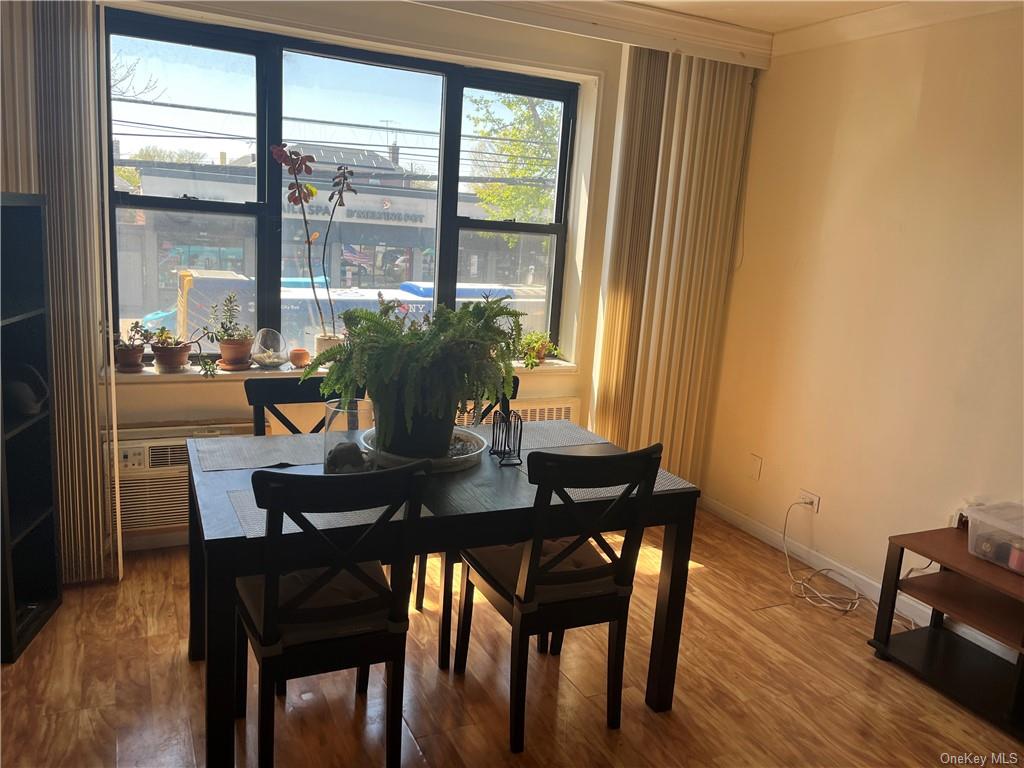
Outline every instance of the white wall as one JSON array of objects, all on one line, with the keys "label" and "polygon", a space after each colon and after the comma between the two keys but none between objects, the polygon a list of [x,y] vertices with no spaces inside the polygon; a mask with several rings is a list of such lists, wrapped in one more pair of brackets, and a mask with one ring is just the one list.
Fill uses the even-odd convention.
[{"label": "white wall", "polygon": [[[878,579],[889,534],[943,526],[964,497],[1019,499],[1022,495],[1022,345],[1022,12],[1018,9],[777,58],[759,81],[741,251],[731,291],[705,496],[778,531],[800,486],[821,494],[820,517],[800,513],[794,536],[825,555]],[[760,481],[748,478],[750,452],[765,457]]]},{"label": "white wall", "polygon": [[[586,413],[597,321],[596,314],[603,256],[622,51],[620,44],[534,28],[406,2],[199,2],[110,3],[128,8],[210,22],[236,24],[298,37],[510,70],[576,81],[581,85],[576,147],[571,184],[570,238],[567,243],[565,282],[561,323],[563,347],[577,367],[570,372],[532,372],[523,376],[520,397],[578,396],[584,399],[579,413]],[[123,426],[142,423],[224,420],[246,413],[242,390],[239,382],[151,382],[117,387],[119,422]]]}]

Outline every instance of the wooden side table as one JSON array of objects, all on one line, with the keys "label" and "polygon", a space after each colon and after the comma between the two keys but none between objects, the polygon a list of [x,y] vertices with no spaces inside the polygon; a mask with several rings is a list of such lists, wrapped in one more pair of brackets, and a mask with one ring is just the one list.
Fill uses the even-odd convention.
[{"label": "wooden side table", "polygon": [[[1024,739],[1024,577],[968,553],[966,528],[945,528],[890,537],[873,640],[868,641],[878,658],[896,662],[944,694],[1017,737]],[[896,600],[899,590],[933,607],[928,627],[891,634]],[[946,616],[972,627],[1017,651],[1017,661],[1015,665],[948,629],[943,623]],[[900,579],[904,550],[909,550],[940,565],[940,572]]]}]

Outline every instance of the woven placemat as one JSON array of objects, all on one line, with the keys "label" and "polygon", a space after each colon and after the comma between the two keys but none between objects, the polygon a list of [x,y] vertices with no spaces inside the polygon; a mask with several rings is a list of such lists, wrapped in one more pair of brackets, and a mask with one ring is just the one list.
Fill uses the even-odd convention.
[{"label": "woven placemat", "polygon": [[[228,495],[237,517],[247,538],[262,538],[266,531],[266,511],[258,507],[252,489],[228,491]],[[315,527],[322,530],[351,526],[369,525],[375,522],[387,507],[378,507],[370,509],[312,515],[308,517]],[[287,515],[283,521],[282,530],[283,534],[297,533],[300,529]],[[430,511],[425,507],[421,507],[421,516],[431,516]]]},{"label": "woven placemat", "polygon": [[200,465],[204,471],[251,469],[287,465],[297,466],[323,463],[324,436],[320,434],[271,436],[255,438],[249,436],[206,438],[196,441],[196,447]]},{"label": "woven placemat", "polygon": [[[564,447],[604,443],[609,441],[569,421],[561,420],[537,421],[523,423],[523,432],[522,451],[547,448]],[[475,432],[481,435],[490,443],[492,436],[493,426],[486,424],[471,428]]]}]

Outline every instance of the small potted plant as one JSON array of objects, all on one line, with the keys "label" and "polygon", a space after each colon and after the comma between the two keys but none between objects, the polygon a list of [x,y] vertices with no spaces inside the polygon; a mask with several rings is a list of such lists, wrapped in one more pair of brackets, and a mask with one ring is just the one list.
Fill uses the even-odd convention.
[{"label": "small potted plant", "polygon": [[127,334],[118,338],[115,345],[115,355],[116,371],[124,373],[137,373],[143,370],[142,358],[145,350],[145,345],[151,341],[153,333],[145,329],[139,321],[134,321],[130,326]]},{"label": "small potted plant", "polygon": [[221,357],[218,365],[221,369],[231,371],[244,370],[250,368],[250,355],[253,343],[253,333],[251,328],[238,322],[240,307],[235,293],[229,293],[219,305],[215,304],[211,307],[210,326],[204,330],[210,340],[219,344]]},{"label": "small potted plant", "polygon": [[548,331],[530,331],[523,335],[518,351],[518,355],[526,369],[532,369],[538,366],[549,356],[560,357],[562,352],[551,340]]},{"label": "small potted plant", "polygon": [[150,345],[154,355],[154,363],[158,372],[166,373],[179,371],[187,366],[189,354],[192,344],[181,339],[162,325],[157,331],[152,334],[150,341]]},{"label": "small potted plant", "polygon": [[157,372],[162,373],[172,373],[184,370],[188,365],[190,352],[193,345],[199,348],[200,355],[198,361],[202,376],[209,377],[215,375],[216,367],[202,352],[200,339],[210,334],[206,328],[196,332],[193,339],[185,340],[170,332],[167,328],[163,326],[153,333],[149,342],[154,355],[154,361]]}]

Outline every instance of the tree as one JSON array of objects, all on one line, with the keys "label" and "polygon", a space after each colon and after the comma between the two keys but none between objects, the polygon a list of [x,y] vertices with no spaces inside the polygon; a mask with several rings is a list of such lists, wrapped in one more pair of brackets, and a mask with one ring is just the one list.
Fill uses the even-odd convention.
[{"label": "tree", "polygon": [[503,93],[468,97],[475,110],[468,116],[478,139],[471,151],[471,162],[478,175],[487,179],[471,183],[481,206],[492,218],[536,222],[550,222],[554,208],[562,111],[561,102]]},{"label": "tree", "polygon": [[[137,150],[129,160],[139,160],[186,164],[199,164],[206,161],[206,154],[197,150],[185,149],[172,150],[154,145],[146,145]],[[120,164],[115,166],[115,174],[128,183],[133,189],[138,189],[141,184],[141,177],[138,168]]]}]

